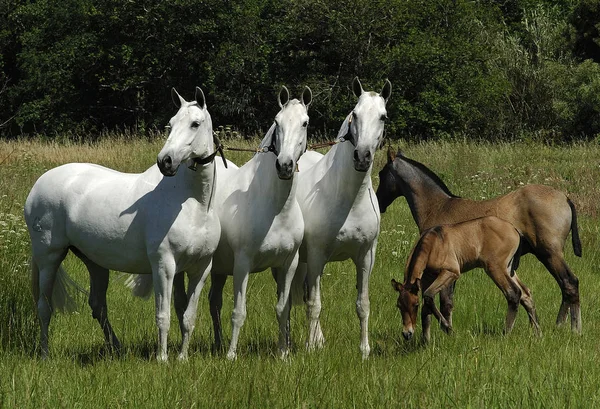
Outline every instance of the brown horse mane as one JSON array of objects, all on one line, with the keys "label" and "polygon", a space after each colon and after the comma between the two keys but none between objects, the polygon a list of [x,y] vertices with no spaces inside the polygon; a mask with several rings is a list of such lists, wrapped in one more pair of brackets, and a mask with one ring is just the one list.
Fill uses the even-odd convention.
[{"label": "brown horse mane", "polygon": [[423,164],[415,160],[411,159],[407,157],[399,150],[397,153],[396,158],[403,160],[419,170],[422,173],[430,179],[443,191],[451,197],[456,198],[460,198],[460,196],[454,195],[449,189],[446,184],[442,181],[440,177]]}]

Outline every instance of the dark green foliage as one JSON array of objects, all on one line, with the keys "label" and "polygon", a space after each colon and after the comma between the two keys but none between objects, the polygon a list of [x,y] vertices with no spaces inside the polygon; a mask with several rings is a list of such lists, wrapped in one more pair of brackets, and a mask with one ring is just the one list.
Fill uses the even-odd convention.
[{"label": "dark green foliage", "polygon": [[599,0],[563,1],[521,0],[516,1],[416,0],[277,0],[173,0],[165,2],[123,2],[112,0],[81,0],[49,1],[5,0],[0,8],[0,123],[2,135],[42,132],[51,136],[58,133],[99,135],[102,131],[127,128],[144,133],[163,126],[173,112],[168,89],[174,85],[188,100],[196,84],[204,88],[215,125],[231,123],[248,134],[267,129],[277,108],[276,97],[279,87],[285,84],[296,98],[305,84],[311,87],[315,97],[311,109],[312,134],[332,137],[355,102],[350,87],[353,76],[360,76],[366,89],[380,90],[385,78],[392,80],[394,90],[390,101],[388,135],[393,137],[436,138],[459,134],[482,139],[516,138],[533,133],[559,139],[594,137],[600,130],[595,119],[600,113],[595,97],[599,59]]}]

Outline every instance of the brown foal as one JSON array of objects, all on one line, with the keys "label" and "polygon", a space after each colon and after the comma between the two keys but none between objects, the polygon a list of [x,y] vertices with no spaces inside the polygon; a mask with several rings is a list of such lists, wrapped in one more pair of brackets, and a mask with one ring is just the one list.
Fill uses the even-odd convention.
[{"label": "brown foal", "polygon": [[436,307],[433,298],[440,291],[455,282],[462,273],[478,267],[483,268],[504,295],[508,303],[508,309],[505,325],[505,333],[511,332],[520,302],[529,315],[530,322],[536,334],[540,334],[534,303],[529,290],[514,273],[519,263],[520,251],[520,235],[513,225],[494,216],[480,218],[451,225],[436,226],[425,231],[414,247],[407,263],[402,285],[392,278],[392,286],[399,294],[397,305],[401,312],[403,323],[403,335],[406,340],[412,338],[415,329],[419,302],[419,291],[422,291],[423,305],[421,316],[423,331],[423,339],[426,343],[430,338],[431,314],[435,316],[440,323],[441,328],[446,332],[452,330],[451,325]]}]

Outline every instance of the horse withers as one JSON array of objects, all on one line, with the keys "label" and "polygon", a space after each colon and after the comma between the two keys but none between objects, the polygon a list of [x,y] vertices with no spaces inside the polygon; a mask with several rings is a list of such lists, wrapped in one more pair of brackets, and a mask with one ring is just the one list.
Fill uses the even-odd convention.
[{"label": "horse withers", "polygon": [[182,272],[187,272],[190,290],[175,305],[182,333],[182,342],[179,359],[187,359],[190,336],[194,328],[199,294],[211,268],[212,258],[220,237],[220,225],[213,203],[215,172],[212,123],[202,90],[196,87],[196,101],[186,102],[173,88],[172,97],[179,110],[171,120],[169,137],[157,158],[157,165],[140,174],[123,173],[94,164],[72,163],[49,170],[38,179],[26,200],[24,214],[32,245],[32,287],[41,329],[41,352],[44,357],[48,355],[48,328],[54,307],[64,305],[67,294],[65,287],[66,272],[60,266],[69,249],[84,262],[89,272],[90,282],[89,304],[104,333],[107,345],[118,348],[120,344],[108,319],[106,297],[110,269],[131,273],[152,275],[156,306],[156,322],[159,332],[159,360],[167,360],[167,335],[170,324],[170,302],[174,279],[183,280]]},{"label": "horse withers", "polygon": [[[564,193],[543,185],[527,185],[505,195],[490,199],[479,201],[461,198],[453,194],[438,176],[421,163],[406,157],[399,151],[396,155],[390,148],[387,163],[379,173],[380,182],[377,193],[381,213],[399,196],[405,197],[420,232],[437,225],[457,223],[489,215],[493,215],[509,222],[520,231],[524,239],[523,254],[533,253],[557,281],[562,293],[562,301],[557,318],[557,325],[565,322],[570,310],[571,320],[571,328],[574,332],[581,333],[581,319],[578,280],[569,267],[564,258],[564,246],[570,231],[575,255],[581,256],[581,243],[579,237],[575,206]],[[441,312],[451,325],[453,298],[453,285],[440,292]]]},{"label": "horse withers", "polygon": [[402,316],[404,338],[410,340],[414,334],[419,303],[419,292],[422,291],[423,305],[421,316],[424,342],[430,341],[431,313],[435,316],[443,330],[447,332],[451,331],[451,325],[436,307],[433,298],[440,291],[458,280],[461,274],[478,267],[482,268],[502,292],[508,303],[508,309],[505,325],[505,334],[512,330],[520,302],[529,314],[530,322],[536,333],[540,332],[533,300],[529,290],[514,273],[519,264],[521,236],[513,225],[494,216],[485,217],[450,225],[437,226],[427,229],[421,236],[411,251],[406,267],[403,284],[391,279],[392,287],[399,292],[397,304]]}]

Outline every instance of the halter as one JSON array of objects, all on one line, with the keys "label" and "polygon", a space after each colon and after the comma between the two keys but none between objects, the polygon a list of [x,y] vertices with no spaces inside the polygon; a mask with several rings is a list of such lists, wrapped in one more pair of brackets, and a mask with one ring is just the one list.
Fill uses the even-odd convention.
[{"label": "halter", "polygon": [[198,165],[205,165],[213,161],[217,153],[220,153],[225,168],[229,167],[227,165],[225,156],[223,150],[223,146],[222,144],[216,135],[213,135],[213,141],[216,146],[215,151],[211,154],[203,158],[192,158],[193,162],[188,168],[192,170],[192,171],[196,171]]},{"label": "halter", "polygon": [[352,133],[352,129],[351,125],[353,117],[352,112],[349,116],[348,121],[348,131],[343,135],[338,138],[335,142],[336,143],[341,143],[347,141],[349,141],[355,148],[356,146],[356,138],[354,134]]},{"label": "halter", "polygon": [[[270,144],[268,146],[260,148],[260,147],[255,151],[258,153],[264,153],[271,152],[276,155],[274,156],[279,156],[279,152],[276,147],[276,143],[278,130],[279,126],[275,122],[275,128],[272,135]],[[306,152],[307,146],[305,146],[303,153]]]}]

